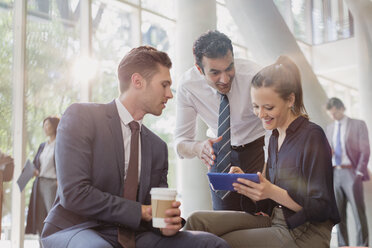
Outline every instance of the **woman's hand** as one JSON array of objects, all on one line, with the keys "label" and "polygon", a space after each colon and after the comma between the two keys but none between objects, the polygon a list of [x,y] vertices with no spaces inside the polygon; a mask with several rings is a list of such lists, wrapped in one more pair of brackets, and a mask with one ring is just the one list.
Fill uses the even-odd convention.
[{"label": "woman's hand", "polygon": [[257,174],[259,178],[260,183],[256,183],[252,181],[245,179],[241,178],[237,178],[239,183],[233,183],[234,189],[235,190],[239,193],[244,195],[255,201],[263,200],[264,199],[271,198],[275,185],[274,185],[269,181],[266,178],[265,179],[259,171]]},{"label": "woman's hand", "polygon": [[231,166],[229,172],[227,173],[234,174],[244,174],[243,170],[239,167],[235,166]]}]

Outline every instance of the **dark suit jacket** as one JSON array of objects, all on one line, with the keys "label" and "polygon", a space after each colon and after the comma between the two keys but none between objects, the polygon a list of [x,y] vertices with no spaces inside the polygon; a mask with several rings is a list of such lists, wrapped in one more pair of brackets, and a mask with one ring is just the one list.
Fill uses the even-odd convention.
[{"label": "dark suit jacket", "polygon": [[61,120],[58,128],[55,154],[58,184],[57,197],[56,202],[45,221],[63,230],[50,235],[47,225],[42,232],[43,243],[45,247],[65,247],[72,235],[83,229],[98,226],[103,224],[129,228],[133,230],[152,230],[151,223],[141,223],[141,204],[151,204],[150,191],[151,187],[167,187],[168,155],[166,143],[143,125],[141,129],[141,171],[138,198],[137,202],[122,198],[124,186],[124,149],[120,118],[114,101],[108,104],[102,104],[84,103],[71,105],[66,111]]},{"label": "dark suit jacket", "polygon": [[[31,194],[28,208],[27,221],[25,232],[27,234],[36,234],[41,233],[44,224],[43,224],[45,217],[46,219],[47,214],[46,210],[44,211],[38,211],[41,209],[37,209],[37,204],[40,200],[40,196],[38,195],[39,177],[36,177],[34,181]],[[42,142],[44,143],[41,143],[36,154],[34,158],[33,163],[34,164],[36,169],[40,170],[40,156],[42,152],[44,149],[46,142]]]},{"label": "dark suit jacket", "polygon": [[[345,134],[345,147],[348,158],[350,159],[354,170],[362,172],[363,176],[362,180],[365,181],[369,180],[368,168],[367,167],[369,159],[370,153],[370,149],[368,137],[368,130],[365,121],[349,118],[347,118],[347,126]],[[327,126],[327,137],[332,148],[334,151],[333,143],[334,123],[332,123]]]}]

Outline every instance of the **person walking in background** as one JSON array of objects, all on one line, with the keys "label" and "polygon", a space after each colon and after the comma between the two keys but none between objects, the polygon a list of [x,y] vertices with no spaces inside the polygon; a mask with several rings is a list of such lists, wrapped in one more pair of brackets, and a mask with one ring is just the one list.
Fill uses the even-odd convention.
[{"label": "person walking in background", "polygon": [[328,125],[326,131],[327,137],[332,148],[333,155],[332,159],[334,175],[334,188],[336,200],[341,219],[341,222],[337,225],[338,241],[339,246],[349,246],[349,241],[347,229],[347,203],[349,202],[352,208],[356,225],[357,242],[357,246],[368,246],[368,230],[363,191],[363,181],[369,180],[367,167],[370,154],[370,148],[366,123],[364,121],[351,118],[345,115],[345,107],[343,103],[339,98],[333,97],[328,100],[326,107],[328,113],[334,122]]},{"label": "person walking in background", "polygon": [[[194,43],[193,52],[195,59],[195,65],[183,74],[178,86],[177,95],[177,113],[175,133],[175,143],[176,151],[180,158],[189,158],[198,157],[213,172],[228,172],[231,165],[239,166],[244,172],[251,173],[262,172],[264,164],[264,138],[265,132],[258,118],[254,115],[249,92],[251,79],[259,71],[259,66],[251,61],[240,59],[234,59],[233,47],[230,39],[224,34],[217,31],[209,31],[200,36]],[[244,210],[250,212],[255,211],[255,204],[250,200],[234,192],[220,191],[211,191],[213,206],[213,210]],[[196,121],[198,115],[208,126],[207,136],[212,138],[200,141],[196,140]]]},{"label": "person walking in background", "polygon": [[[248,213],[235,211],[196,212],[188,218],[186,230],[207,230],[225,239],[232,248],[251,247],[329,247],[333,225],[339,222],[339,218],[333,188],[333,175],[331,157],[331,150],[324,132],[321,127],[309,121],[303,102],[303,96],[299,69],[287,56],[281,56],[275,63],[264,68],[252,79],[251,95],[254,111],[261,120],[265,129],[273,131],[269,142],[266,178],[258,172],[259,183],[240,178],[233,185],[236,191],[256,201],[258,213],[254,215]],[[238,167],[231,167],[230,173],[243,173],[242,169]]]},{"label": "person walking in background", "polygon": [[34,174],[36,177],[33,184],[29,205],[27,219],[27,223],[25,231],[26,234],[36,234],[40,235],[44,226],[43,222],[51,208],[55,199],[57,187],[57,181],[55,163],[55,143],[59,118],[49,116],[43,120],[43,130],[48,139],[40,145],[33,161],[35,168]]}]

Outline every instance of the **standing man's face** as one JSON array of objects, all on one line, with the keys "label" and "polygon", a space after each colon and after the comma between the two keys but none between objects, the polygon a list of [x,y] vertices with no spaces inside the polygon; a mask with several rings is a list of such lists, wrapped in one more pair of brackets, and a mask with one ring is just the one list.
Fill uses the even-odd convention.
[{"label": "standing man's face", "polygon": [[340,120],[344,117],[344,113],[345,109],[343,108],[338,109],[335,107],[333,107],[327,111],[329,116],[334,120],[340,121],[338,120]]},{"label": "standing man's face", "polygon": [[204,75],[208,83],[211,87],[215,89],[222,94],[226,94],[230,91],[232,82],[234,78],[235,74],[234,59],[231,51],[229,50],[225,56],[220,58],[208,58],[204,56],[202,60],[203,67],[204,71],[197,65],[196,65],[200,73]]}]

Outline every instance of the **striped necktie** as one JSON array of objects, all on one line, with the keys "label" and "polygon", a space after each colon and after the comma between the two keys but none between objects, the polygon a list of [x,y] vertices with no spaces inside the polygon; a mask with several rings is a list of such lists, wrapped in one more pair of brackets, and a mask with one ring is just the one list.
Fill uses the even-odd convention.
[{"label": "striped necktie", "polygon": [[[222,140],[218,143],[214,143],[213,147],[216,155],[216,162],[214,167],[213,165],[211,171],[214,172],[224,173],[228,173],[231,165],[231,145],[230,122],[230,107],[228,97],[225,95],[221,94],[218,123],[218,137],[222,136]],[[217,195],[223,199],[228,193],[228,191],[217,191]]]}]

